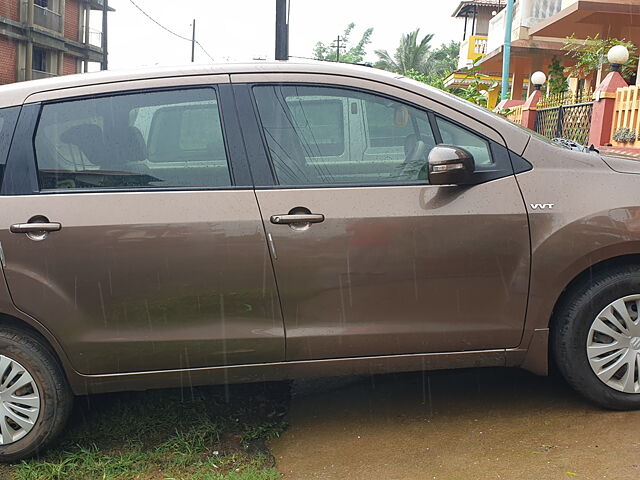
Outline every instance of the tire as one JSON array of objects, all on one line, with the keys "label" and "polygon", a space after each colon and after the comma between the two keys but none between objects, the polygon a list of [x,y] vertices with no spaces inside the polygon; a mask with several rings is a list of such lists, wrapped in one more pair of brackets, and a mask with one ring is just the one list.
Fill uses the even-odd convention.
[{"label": "tire", "polygon": [[551,335],[551,349],[557,368],[572,387],[591,401],[605,408],[616,410],[629,410],[640,409],[640,325],[640,265],[626,265],[613,268],[581,279],[574,285],[561,302],[554,316]]},{"label": "tire", "polygon": [[[46,345],[34,336],[17,329],[0,327],[0,462],[5,463],[15,462],[41,453],[48,444],[62,431],[69,417],[73,402],[73,396],[62,370],[54,355]],[[12,394],[12,389],[20,383],[27,383],[24,387],[19,388]],[[20,423],[15,422],[12,418],[17,418]],[[23,412],[18,417],[16,411]],[[20,375],[21,367],[25,371]]]}]

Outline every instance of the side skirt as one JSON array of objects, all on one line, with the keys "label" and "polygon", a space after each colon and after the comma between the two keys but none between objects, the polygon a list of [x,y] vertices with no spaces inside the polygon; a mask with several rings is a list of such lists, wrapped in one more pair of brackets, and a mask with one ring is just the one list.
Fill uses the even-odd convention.
[{"label": "side skirt", "polygon": [[276,381],[303,378],[379,374],[397,372],[483,367],[507,367],[507,351],[503,349],[492,350],[383,356],[284,362],[203,368],[94,375],[83,375],[76,372],[69,375],[69,380],[75,394],[79,395],[120,391],[136,391],[163,388],[177,388],[203,385]]}]

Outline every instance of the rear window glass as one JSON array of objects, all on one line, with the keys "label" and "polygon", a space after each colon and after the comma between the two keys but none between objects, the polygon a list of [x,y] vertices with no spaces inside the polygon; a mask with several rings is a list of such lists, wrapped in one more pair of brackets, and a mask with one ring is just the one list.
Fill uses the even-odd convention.
[{"label": "rear window glass", "polygon": [[0,185],[2,184],[2,180],[4,176],[6,161],[17,117],[19,111],[19,107],[11,107],[13,108],[0,109]]},{"label": "rear window glass", "polygon": [[49,104],[43,107],[35,138],[35,149],[41,190],[86,189],[227,187],[232,185],[218,103],[214,89],[207,88],[124,94]]}]

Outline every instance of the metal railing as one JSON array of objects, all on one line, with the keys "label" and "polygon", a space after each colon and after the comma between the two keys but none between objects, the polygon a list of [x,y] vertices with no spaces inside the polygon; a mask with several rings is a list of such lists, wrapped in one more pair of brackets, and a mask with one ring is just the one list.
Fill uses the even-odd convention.
[{"label": "metal railing", "polygon": [[[31,74],[32,76],[32,80],[49,78],[57,76],[57,74],[33,69]],[[22,79],[26,79],[27,78],[26,73],[26,69],[22,68],[21,71],[22,75]]]},{"label": "metal railing", "polygon": [[458,68],[460,69],[471,66],[478,59],[484,57],[487,53],[487,36],[474,35],[463,41],[460,46]]},{"label": "metal railing", "polygon": [[102,32],[96,30],[90,29],[88,33],[88,43],[93,46],[102,47]]},{"label": "metal railing", "polygon": [[45,28],[59,32],[62,32],[62,16],[58,13],[51,10],[47,8],[36,5],[34,5],[34,24]]},{"label": "metal railing", "polygon": [[535,129],[537,132],[549,138],[565,138],[576,142],[584,146],[588,143],[593,107],[593,102],[586,102],[570,105],[563,105],[554,107],[538,109],[536,118]]},{"label": "metal railing", "polygon": [[593,98],[593,92],[592,88],[587,90],[582,90],[575,92],[570,91],[543,96],[538,103],[538,108],[547,108],[558,107],[562,105],[571,105],[591,102]]}]

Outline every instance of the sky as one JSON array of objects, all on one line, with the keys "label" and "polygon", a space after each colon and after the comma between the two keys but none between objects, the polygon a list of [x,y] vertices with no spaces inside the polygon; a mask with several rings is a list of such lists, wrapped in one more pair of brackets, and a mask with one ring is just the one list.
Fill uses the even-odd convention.
[{"label": "sky", "polygon": [[[373,61],[377,58],[373,53],[375,49],[395,50],[402,34],[419,27],[422,33],[435,33],[434,47],[450,40],[462,40],[463,20],[450,17],[460,0],[290,0],[290,56],[312,57],[313,48],[319,40],[329,43],[351,22],[357,23],[351,41],[356,42],[366,28],[373,27],[374,31],[366,60]],[[275,0],[133,0],[153,18],[179,35],[190,38],[192,20],[196,18],[196,37],[216,62],[250,60],[254,58],[273,59],[275,38]],[[109,14],[109,69],[122,69],[142,66],[187,64],[191,59],[191,42],[176,38],[144,16],[129,0],[110,0],[108,4],[117,11]],[[196,52],[196,63],[207,63],[211,60],[199,47]],[[99,15],[93,15],[93,22],[99,30]]]}]

